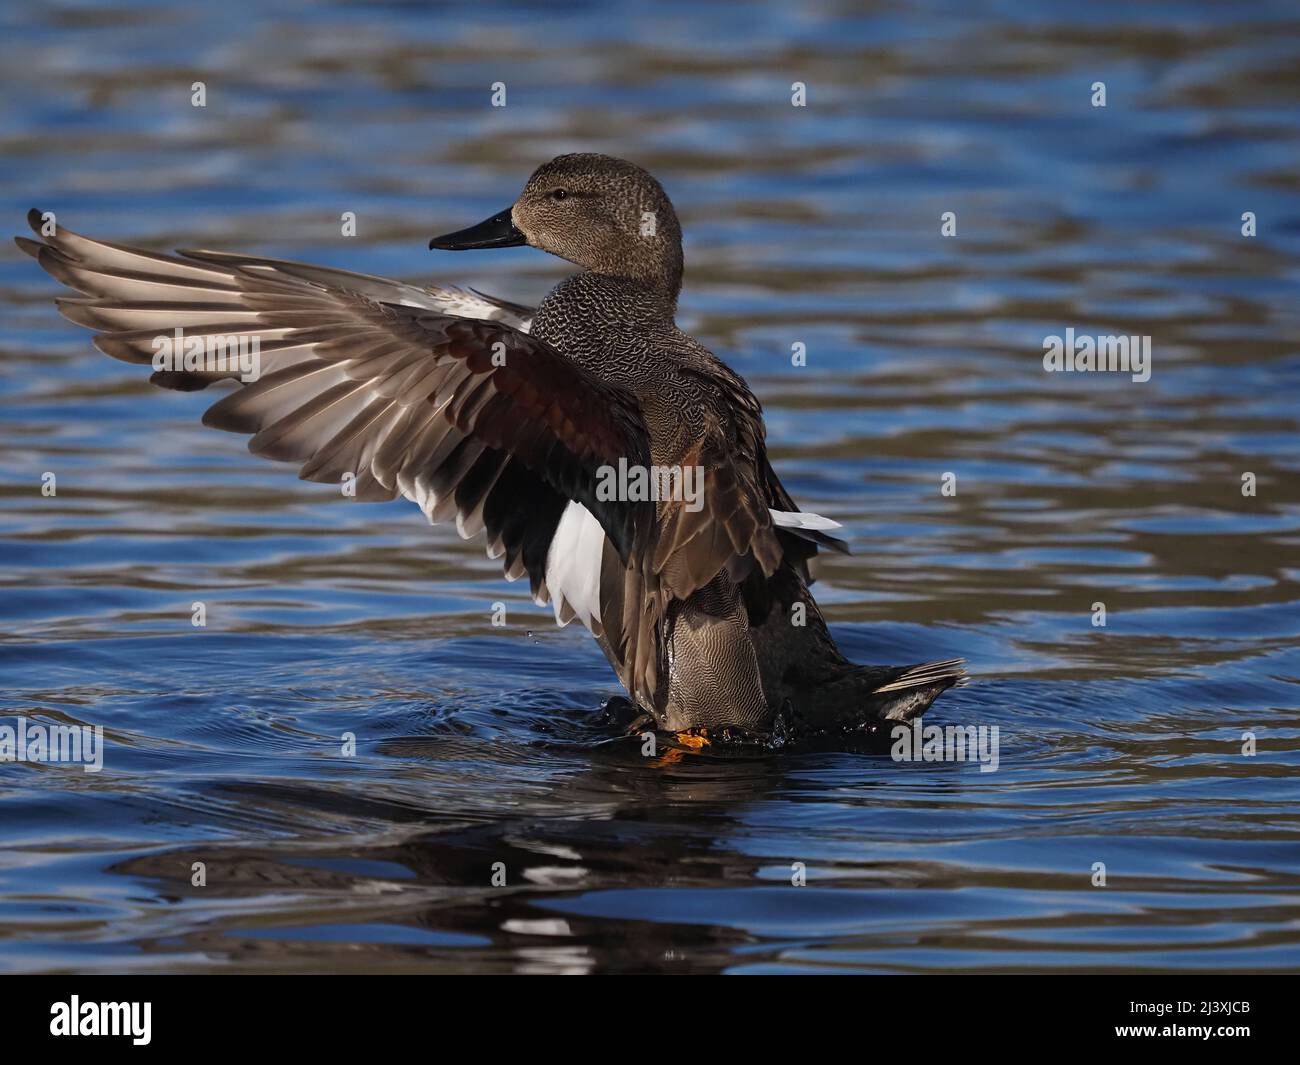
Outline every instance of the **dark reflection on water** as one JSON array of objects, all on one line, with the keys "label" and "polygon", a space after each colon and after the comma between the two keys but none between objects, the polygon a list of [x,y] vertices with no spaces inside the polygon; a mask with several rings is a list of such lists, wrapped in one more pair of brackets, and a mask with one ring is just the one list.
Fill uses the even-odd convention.
[{"label": "dark reflection on water", "polygon": [[[1284,969],[1300,961],[1300,827],[1297,823],[1300,523],[1298,318],[1300,23],[1285,5],[1038,5],[975,16],[963,5],[769,5],[739,20],[730,6],[486,5],[456,19],[413,6],[224,4],[211,8],[9,5],[0,17],[0,202],[14,232],[34,204],[76,229],[122,239],[255,250],[399,276],[462,281],[531,302],[565,269],[527,249],[458,258],[424,251],[428,236],[499,210],[539,160],[575,148],[633,156],[664,178],[688,230],[688,279],[681,319],[749,378],[764,401],[777,466],[801,503],[849,523],[856,555],[827,565],[819,594],[846,650],[864,662],[966,655],[978,680],[945,698],[931,720],[999,726],[1001,766],[905,765],[868,752],[663,753],[651,760],[598,722],[615,682],[581,633],[559,629],[449,530],[428,530],[407,504],[353,507],[198,426],[207,396],[156,393],[51,312],[52,285],[15,251],[0,260],[5,329],[0,367],[0,712],[106,729],[105,770],[0,765],[0,964],[10,969],[600,971]],[[1042,373],[1042,340],[1069,328],[1152,336],[1152,380]],[[341,212],[358,213],[357,238],[338,237]],[[194,600],[208,603],[208,629],[189,626]],[[809,107],[789,106],[791,82],[808,84]],[[939,237],[942,212],[958,213],[958,237]],[[57,498],[38,495],[42,472],[58,473]],[[193,81],[207,82],[208,107],[188,105]],[[1092,82],[1107,82],[1107,108],[1089,106]],[[508,107],[487,105],[496,80],[507,82]],[[790,366],[792,343],[807,345],[808,368]],[[1242,212],[1257,214],[1258,236],[1240,236]],[[507,604],[509,625],[492,628],[492,603]]]}]

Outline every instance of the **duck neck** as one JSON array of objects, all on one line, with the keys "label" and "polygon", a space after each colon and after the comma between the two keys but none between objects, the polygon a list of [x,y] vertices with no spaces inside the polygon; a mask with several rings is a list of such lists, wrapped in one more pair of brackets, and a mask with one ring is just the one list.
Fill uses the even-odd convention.
[{"label": "duck neck", "polygon": [[673,273],[657,272],[642,276],[623,274],[608,274],[597,271],[588,271],[586,276],[590,278],[588,285],[615,293],[624,303],[617,309],[623,318],[644,322],[673,322],[681,284],[682,272],[680,262]]},{"label": "duck neck", "polygon": [[595,345],[601,345],[611,336],[630,331],[646,334],[674,326],[676,292],[634,278],[584,271],[563,280],[539,305],[530,331],[534,335],[571,354]]},{"label": "duck neck", "polygon": [[[656,294],[674,308],[682,286],[684,263],[680,241],[673,241],[666,246],[656,249],[656,253],[641,267],[635,262],[626,265],[619,275]],[[631,265],[631,270],[627,272],[627,265]]]}]

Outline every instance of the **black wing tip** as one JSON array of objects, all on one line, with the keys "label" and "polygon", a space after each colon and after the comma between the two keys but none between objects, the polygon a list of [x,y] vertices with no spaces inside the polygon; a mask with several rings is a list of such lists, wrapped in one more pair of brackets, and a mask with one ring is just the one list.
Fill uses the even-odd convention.
[{"label": "black wing tip", "polygon": [[849,544],[845,540],[832,536],[826,535],[824,540],[819,541],[822,545],[843,555],[850,556],[853,554]]},{"label": "black wing tip", "polygon": [[100,333],[91,337],[91,344],[102,353],[120,361],[140,365],[152,365],[152,358],[133,349],[128,345],[123,343],[117,335]]},{"label": "black wing tip", "polygon": [[[33,240],[25,235],[17,235],[13,238],[16,245],[25,253],[35,258],[39,258],[40,250],[49,246],[42,240]],[[44,212],[37,208],[31,208],[26,215],[26,221],[33,232],[38,237],[42,237],[41,228],[43,224]]]},{"label": "black wing tip", "polygon": [[173,371],[159,370],[150,375],[149,381],[152,385],[170,390],[190,392],[204,389],[213,383],[213,379],[198,374],[181,371]]},{"label": "black wing tip", "polygon": [[779,537],[785,537],[788,544],[800,543],[813,546],[815,550],[807,552],[805,548],[805,554],[812,555],[821,549],[831,550],[844,555],[853,555],[852,550],[846,541],[828,534],[820,530],[806,529],[773,525]]},{"label": "black wing tip", "polygon": [[231,414],[228,406],[222,406],[228,396],[210,406],[202,415],[201,424],[206,427],[222,431],[237,433],[245,433],[254,432],[255,428],[239,417]]}]

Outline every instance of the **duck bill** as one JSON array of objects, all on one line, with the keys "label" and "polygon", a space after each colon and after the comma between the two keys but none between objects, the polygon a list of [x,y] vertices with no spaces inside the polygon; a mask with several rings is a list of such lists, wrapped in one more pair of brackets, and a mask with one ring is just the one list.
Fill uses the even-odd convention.
[{"label": "duck bill", "polygon": [[429,243],[429,249],[460,250],[512,247],[526,244],[527,237],[514,226],[511,215],[511,207],[478,224],[465,229],[433,238]]}]

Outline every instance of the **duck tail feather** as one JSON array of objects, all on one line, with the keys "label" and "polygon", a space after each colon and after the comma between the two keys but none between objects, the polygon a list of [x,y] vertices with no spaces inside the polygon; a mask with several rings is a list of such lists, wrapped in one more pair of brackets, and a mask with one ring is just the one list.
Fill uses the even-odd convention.
[{"label": "duck tail feather", "polygon": [[965,660],[958,658],[923,663],[906,667],[887,682],[873,690],[872,695],[942,685],[941,690],[967,683],[969,676],[965,668]]}]

